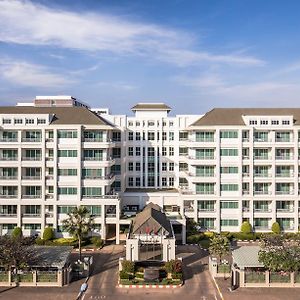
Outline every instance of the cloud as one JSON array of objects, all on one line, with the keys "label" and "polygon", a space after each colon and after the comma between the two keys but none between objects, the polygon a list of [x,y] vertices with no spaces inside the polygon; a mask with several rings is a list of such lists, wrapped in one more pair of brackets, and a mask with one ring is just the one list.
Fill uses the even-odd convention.
[{"label": "cloud", "polygon": [[55,87],[59,87],[71,84],[73,81],[62,75],[54,72],[45,67],[40,65],[34,64],[24,61],[17,61],[9,59],[1,59],[0,64],[0,76],[4,79],[10,82],[21,86],[34,87],[46,88]]},{"label": "cloud", "polygon": [[1,0],[0,5],[0,41],[7,43],[26,45],[52,46],[91,52],[99,51],[121,55],[139,55],[153,58],[182,67],[207,62],[238,65],[255,66],[264,64],[263,60],[241,53],[217,54],[195,50],[195,37],[188,33],[163,27],[158,25],[125,20],[124,18],[97,13],[83,12],[79,13],[65,10],[50,8],[43,5],[28,1]]},{"label": "cloud", "polygon": [[126,91],[136,90],[138,87],[135,85],[130,84],[123,82],[97,82],[96,85],[100,86],[107,87],[115,89],[128,90]]}]

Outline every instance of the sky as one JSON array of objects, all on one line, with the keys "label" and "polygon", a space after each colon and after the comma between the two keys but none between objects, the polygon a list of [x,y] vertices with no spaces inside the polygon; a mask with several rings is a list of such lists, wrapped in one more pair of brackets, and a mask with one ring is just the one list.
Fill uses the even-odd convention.
[{"label": "sky", "polygon": [[32,101],[36,95],[71,95],[95,107],[109,107],[114,114],[130,114],[130,107],[139,102],[164,102],[171,106],[173,114],[202,114],[215,107],[300,107],[300,1],[254,0],[153,0],[149,1],[137,0],[51,0],[28,1],[0,0],[0,105],[13,105],[17,102],[25,102]]}]

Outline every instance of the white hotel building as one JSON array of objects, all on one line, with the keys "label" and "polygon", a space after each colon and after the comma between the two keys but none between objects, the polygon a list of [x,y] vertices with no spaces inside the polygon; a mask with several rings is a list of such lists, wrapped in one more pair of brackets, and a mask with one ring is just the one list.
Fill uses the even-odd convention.
[{"label": "white hotel building", "polygon": [[69,96],[45,96],[36,98],[33,104],[19,104],[13,107],[0,107],[0,234],[4,234],[19,225],[25,234],[41,233],[45,227],[52,226],[58,235],[66,235],[62,228],[62,221],[74,206],[86,205],[95,217],[95,234],[100,234],[104,239],[114,237],[119,244],[120,238],[119,232],[130,225],[130,216],[141,210],[147,203],[152,202],[161,206],[171,221],[177,238],[185,243],[185,227],[187,219],[194,219],[204,229],[216,231],[239,231],[243,221],[248,219],[256,231],[269,231],[273,222],[278,221],[284,230],[290,232],[298,231],[299,219],[299,173],[300,109],[214,109],[203,115],[185,115],[169,116],[170,108],[162,103],[140,103],[133,107],[134,116],[111,115],[107,109],[93,109]]}]

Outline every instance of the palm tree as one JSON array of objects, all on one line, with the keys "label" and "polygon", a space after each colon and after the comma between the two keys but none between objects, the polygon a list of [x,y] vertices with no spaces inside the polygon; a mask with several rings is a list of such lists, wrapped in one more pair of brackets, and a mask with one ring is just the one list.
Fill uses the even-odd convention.
[{"label": "palm tree", "polygon": [[78,239],[79,251],[79,259],[81,262],[81,245],[83,237],[90,231],[93,229],[93,218],[90,214],[89,210],[84,206],[80,206],[75,208],[69,213],[68,214],[68,218],[64,220],[63,221],[63,226],[66,231],[73,236]]}]

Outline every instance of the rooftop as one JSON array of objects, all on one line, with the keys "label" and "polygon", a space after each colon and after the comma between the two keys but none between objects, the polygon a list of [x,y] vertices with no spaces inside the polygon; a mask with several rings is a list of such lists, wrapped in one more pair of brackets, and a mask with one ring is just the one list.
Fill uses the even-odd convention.
[{"label": "rooftop", "polygon": [[191,127],[196,126],[207,126],[230,125],[245,125],[242,117],[245,116],[294,116],[294,125],[300,125],[300,108],[215,108],[208,112],[202,117],[192,124],[190,125]]},{"label": "rooftop", "polygon": [[163,103],[139,103],[137,104],[131,108],[132,110],[133,111],[142,110],[146,110],[153,111],[151,110],[159,111],[164,110],[169,111],[172,109],[169,106]]},{"label": "rooftop", "polygon": [[107,121],[100,116],[95,113],[84,107],[43,107],[23,106],[25,107],[19,106],[2,106],[0,109],[0,114],[49,114],[54,115],[50,123],[54,125],[66,124],[99,125],[107,125],[112,127],[112,125]]},{"label": "rooftop", "polygon": [[232,251],[233,261],[233,262],[237,264],[237,266],[241,268],[248,267],[263,267],[264,265],[258,261],[258,252],[262,249],[258,246],[243,246],[241,247],[236,249]]}]

